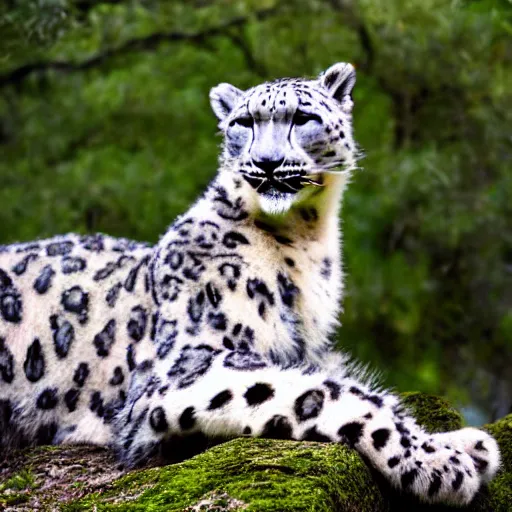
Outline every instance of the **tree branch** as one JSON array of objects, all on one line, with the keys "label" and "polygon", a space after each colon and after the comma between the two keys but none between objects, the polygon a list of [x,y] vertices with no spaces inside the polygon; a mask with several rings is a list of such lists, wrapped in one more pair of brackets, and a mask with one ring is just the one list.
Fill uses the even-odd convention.
[{"label": "tree branch", "polygon": [[357,33],[365,58],[363,62],[358,63],[358,68],[367,72],[371,72],[375,56],[375,50],[369,30],[361,18],[356,11],[357,7],[352,0],[326,0],[333,10],[343,14],[347,22]]},{"label": "tree branch", "polygon": [[25,79],[34,74],[52,71],[64,73],[87,70],[99,66],[111,58],[132,52],[150,51],[164,42],[173,42],[184,41],[197,44],[201,44],[211,37],[227,35],[225,32],[234,27],[241,27],[253,18],[261,21],[277,13],[280,7],[273,7],[254,12],[251,16],[234,18],[216,27],[213,27],[197,33],[177,32],[158,32],[142,38],[133,38],[126,41],[118,47],[108,49],[92,57],[81,62],[58,61],[36,62],[24,65],[0,76],[0,88],[12,85],[20,85]]},{"label": "tree branch", "polygon": [[247,41],[241,31],[237,31],[232,33],[225,34],[230,38],[234,45],[238,47],[242,53],[247,64],[251,71],[257,75],[262,78],[266,78],[269,74],[262,63],[258,62],[254,56],[252,49]]}]

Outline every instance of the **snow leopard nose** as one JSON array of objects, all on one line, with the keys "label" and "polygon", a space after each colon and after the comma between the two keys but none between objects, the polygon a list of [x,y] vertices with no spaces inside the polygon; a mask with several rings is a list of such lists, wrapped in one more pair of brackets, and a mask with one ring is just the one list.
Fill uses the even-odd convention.
[{"label": "snow leopard nose", "polygon": [[265,159],[259,160],[261,161],[253,160],[254,165],[255,165],[262,170],[268,175],[271,175],[275,169],[276,169],[284,162],[284,158],[277,160],[268,159],[264,158]]}]

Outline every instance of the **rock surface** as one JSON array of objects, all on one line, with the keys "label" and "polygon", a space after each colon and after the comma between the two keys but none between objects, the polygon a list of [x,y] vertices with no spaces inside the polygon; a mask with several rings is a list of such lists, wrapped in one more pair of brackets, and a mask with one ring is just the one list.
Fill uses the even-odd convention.
[{"label": "rock surface", "polygon": [[[375,471],[368,468],[356,452],[342,445],[241,438],[214,447],[182,463],[125,472],[119,467],[110,451],[89,446],[39,447],[11,454],[0,463],[0,510],[91,511],[236,511],[330,511],[379,512],[399,510],[430,511],[462,510],[446,507],[421,505],[411,497],[397,494]],[[467,510],[478,512],[508,512],[512,510],[512,414],[484,427],[498,439],[503,454],[503,468],[494,481],[480,493]],[[404,398],[420,422],[432,431],[454,430],[462,425],[461,415],[441,399],[418,393],[408,393]]]}]

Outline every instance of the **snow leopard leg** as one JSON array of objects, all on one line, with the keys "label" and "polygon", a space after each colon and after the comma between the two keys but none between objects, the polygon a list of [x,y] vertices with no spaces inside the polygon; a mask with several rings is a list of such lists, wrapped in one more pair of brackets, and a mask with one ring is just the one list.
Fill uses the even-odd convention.
[{"label": "snow leopard leg", "polygon": [[[439,434],[429,434],[416,424],[413,418],[407,415],[398,398],[390,393],[374,390],[370,386],[351,377],[341,359],[321,370],[301,369],[285,369],[267,364],[256,354],[248,352],[223,352],[204,345],[190,348],[204,353],[191,365],[181,365],[189,371],[180,371],[180,362],[176,359],[163,379],[151,361],[146,361],[135,373],[125,408],[119,413],[115,427],[116,448],[122,459],[129,465],[139,464],[162,440],[171,435],[187,435],[199,432],[212,437],[259,436],[273,438],[346,443],[358,451],[397,488],[411,493],[426,501],[459,504],[469,503],[482,483],[493,477],[499,466],[499,452],[496,441],[483,431],[470,428]],[[194,355],[187,352],[188,364]]]}]

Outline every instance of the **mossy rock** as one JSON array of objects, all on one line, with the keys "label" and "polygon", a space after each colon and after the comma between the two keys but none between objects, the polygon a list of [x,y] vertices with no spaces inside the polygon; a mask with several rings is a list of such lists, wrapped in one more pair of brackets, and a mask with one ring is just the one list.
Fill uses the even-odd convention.
[{"label": "mossy rock", "polygon": [[[412,510],[419,511],[449,511],[449,507],[421,505],[411,497],[402,495],[390,488],[381,476],[367,466],[356,452],[342,445],[242,438],[224,443],[181,463],[123,473],[109,451],[87,446],[61,447],[42,447],[16,453],[0,465],[0,510],[125,511],[179,511],[194,512],[202,510],[219,511],[237,510],[258,511],[376,511]],[[512,510],[512,414],[485,428],[497,438],[503,454],[503,469],[488,489],[484,489],[467,510],[478,512],[503,512]],[[410,392],[403,397],[420,422],[433,432],[460,428],[462,421],[461,415],[440,398]]]}]

